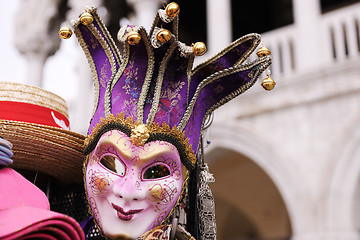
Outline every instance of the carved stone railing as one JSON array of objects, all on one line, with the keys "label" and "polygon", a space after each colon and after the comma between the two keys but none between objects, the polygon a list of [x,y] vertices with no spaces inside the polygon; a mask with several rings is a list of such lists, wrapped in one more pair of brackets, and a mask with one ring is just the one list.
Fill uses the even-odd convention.
[{"label": "carved stone railing", "polygon": [[296,69],[296,57],[298,57],[295,53],[294,44],[296,44],[296,34],[294,26],[290,25],[285,27],[280,28],[267,33],[262,34],[262,38],[265,46],[269,48],[271,51],[273,59],[273,63],[271,66],[272,77],[277,77],[292,74]]},{"label": "carved stone railing", "polygon": [[330,48],[329,50],[331,53],[331,62],[339,62],[349,58],[359,58],[360,41],[359,43],[360,8],[360,4],[355,4],[344,8],[324,14],[321,20],[322,28],[327,29],[327,41],[325,44]]},{"label": "carved stone railing", "polygon": [[[314,22],[314,26],[307,26],[310,28],[316,28],[315,34],[311,36],[304,36],[295,23],[269,32],[263,33],[262,36],[265,45],[271,50],[273,58],[273,63],[271,68],[273,77],[277,78],[288,77],[295,73],[301,73],[305,70],[319,68],[331,64],[341,63],[350,59],[355,59],[360,58],[360,2],[321,15],[317,18],[319,22]],[[312,61],[311,66],[302,67],[302,63],[306,62],[309,57],[314,57],[318,61]],[[315,39],[311,45],[306,46],[300,43],[307,38]]]}]

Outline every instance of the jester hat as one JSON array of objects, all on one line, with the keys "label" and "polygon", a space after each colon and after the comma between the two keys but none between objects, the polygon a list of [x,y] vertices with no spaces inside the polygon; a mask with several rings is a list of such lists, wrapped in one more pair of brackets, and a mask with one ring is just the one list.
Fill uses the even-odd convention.
[{"label": "jester hat", "polygon": [[254,84],[262,72],[268,68],[271,63],[271,56],[263,56],[252,62],[246,63],[247,58],[257,47],[262,40],[259,34],[248,34],[235,41],[216,55],[193,69],[193,63],[197,49],[193,46],[188,46],[178,40],[178,15],[170,13],[163,9],[158,10],[149,34],[140,26],[123,26],[118,33],[118,39],[123,45],[123,53],[119,51],[114,41],[97,13],[96,7],[89,7],[73,24],[75,34],[86,56],[92,72],[95,86],[95,105],[85,144],[85,155],[89,154],[95,147],[102,134],[113,129],[118,129],[130,136],[132,142],[138,146],[156,140],[163,140],[172,143],[178,150],[183,164],[190,170],[194,170],[202,130],[206,118],[216,109],[247,90]]}]

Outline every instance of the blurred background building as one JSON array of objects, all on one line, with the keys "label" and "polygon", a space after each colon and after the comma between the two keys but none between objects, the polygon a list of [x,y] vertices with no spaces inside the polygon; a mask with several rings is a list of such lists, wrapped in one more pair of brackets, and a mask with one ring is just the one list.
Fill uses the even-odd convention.
[{"label": "blurred background building", "polygon": [[[206,60],[238,37],[251,32],[261,33],[265,44],[272,52],[273,60],[271,77],[278,83],[273,91],[267,92],[262,89],[259,83],[238,98],[216,111],[213,123],[206,136],[206,160],[217,181],[211,185],[215,198],[219,240],[356,240],[360,238],[360,0],[260,0],[256,1],[222,0],[210,0],[178,1],[180,7],[180,39],[189,45],[193,42],[204,41],[208,47],[208,54],[196,59],[196,63]],[[1,63],[2,81],[20,82],[40,86],[65,98],[69,105],[72,131],[86,133],[93,104],[92,78],[86,60],[75,38],[60,41],[56,31],[75,17],[88,5],[98,5],[100,14],[115,38],[119,26],[129,22],[149,28],[156,10],[164,3],[158,0],[18,0],[3,2],[2,13]]]}]

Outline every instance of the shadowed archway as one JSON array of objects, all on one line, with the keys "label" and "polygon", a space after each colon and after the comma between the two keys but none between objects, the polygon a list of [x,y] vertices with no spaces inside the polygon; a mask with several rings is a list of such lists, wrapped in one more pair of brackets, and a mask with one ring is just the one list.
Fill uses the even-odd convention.
[{"label": "shadowed archway", "polygon": [[216,181],[210,185],[215,198],[218,233],[218,239],[237,239],[258,240],[262,239],[281,240],[289,239],[291,235],[291,226],[287,210],[283,200],[278,190],[273,182],[267,174],[255,163],[250,159],[245,156],[233,151],[224,149],[219,149],[223,154],[216,160],[211,162],[210,169],[215,177]]}]

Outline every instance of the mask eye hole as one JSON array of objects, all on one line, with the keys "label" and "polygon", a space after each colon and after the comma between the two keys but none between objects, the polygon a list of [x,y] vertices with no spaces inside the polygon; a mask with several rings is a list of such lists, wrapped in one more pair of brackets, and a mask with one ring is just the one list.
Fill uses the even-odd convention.
[{"label": "mask eye hole", "polygon": [[143,179],[157,179],[165,177],[170,175],[170,171],[168,167],[162,164],[157,164],[159,165],[154,165],[148,168],[147,168],[143,174]]},{"label": "mask eye hole", "polygon": [[124,176],[125,174],[125,167],[122,161],[120,160],[116,157],[112,155],[105,155],[104,157],[103,155],[100,161],[100,164],[105,168],[121,176]]}]

